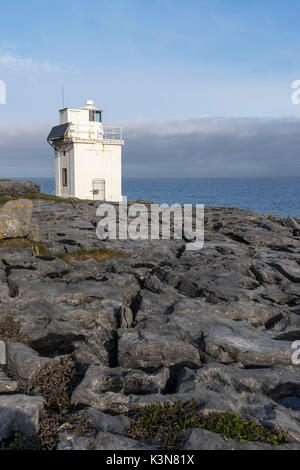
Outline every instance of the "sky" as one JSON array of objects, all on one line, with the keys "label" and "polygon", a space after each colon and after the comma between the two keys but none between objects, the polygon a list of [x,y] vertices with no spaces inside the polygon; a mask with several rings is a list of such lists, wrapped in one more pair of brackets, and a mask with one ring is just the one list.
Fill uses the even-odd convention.
[{"label": "sky", "polygon": [[46,142],[47,135],[58,119],[58,109],[62,107],[62,84],[65,96],[64,106],[82,107],[87,99],[94,99],[96,105],[104,109],[104,124],[121,124],[124,129],[124,176],[300,176],[299,140],[300,130],[300,106],[291,102],[291,83],[300,78],[300,2],[296,0],[253,0],[249,2],[237,0],[120,0],[58,1],[54,0],[14,0],[14,2],[0,2],[0,80],[6,83],[6,104],[0,104],[0,176],[52,176],[54,172],[54,158],[52,149]]}]

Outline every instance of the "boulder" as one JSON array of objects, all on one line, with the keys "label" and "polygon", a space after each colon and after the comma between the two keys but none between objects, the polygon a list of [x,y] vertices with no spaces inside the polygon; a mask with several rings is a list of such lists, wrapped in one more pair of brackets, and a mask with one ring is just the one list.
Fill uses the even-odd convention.
[{"label": "boulder", "polygon": [[25,237],[31,232],[32,201],[25,199],[19,199],[17,200],[8,201],[1,209],[0,212],[0,239],[16,238]]},{"label": "boulder", "polygon": [[4,439],[9,437],[13,432],[17,432],[27,437],[37,436],[39,429],[39,418],[40,414],[43,409],[43,401],[42,397],[23,395],[0,395],[0,442]]}]

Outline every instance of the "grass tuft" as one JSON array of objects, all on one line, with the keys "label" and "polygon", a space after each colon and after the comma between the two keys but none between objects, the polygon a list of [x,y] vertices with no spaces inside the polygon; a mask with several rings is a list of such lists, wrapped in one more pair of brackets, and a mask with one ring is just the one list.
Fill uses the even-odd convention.
[{"label": "grass tuft", "polygon": [[11,239],[4,239],[0,240],[0,248],[31,248],[32,252],[34,256],[45,256],[49,255],[49,253],[46,247],[46,246],[39,242],[33,241],[26,238],[13,238]]},{"label": "grass tuft", "polygon": [[257,424],[252,420],[247,421],[230,412],[220,413],[215,413],[205,416],[198,412],[196,403],[185,404],[180,402],[174,405],[154,406],[137,412],[133,417],[134,421],[132,426],[128,433],[129,437],[145,441],[153,440],[159,442],[164,445],[172,447],[180,445],[184,439],[186,431],[191,428],[199,428],[224,435],[225,440],[233,439],[244,443],[248,441],[257,441],[271,444],[276,446],[288,442],[283,434],[275,432],[264,426]]}]

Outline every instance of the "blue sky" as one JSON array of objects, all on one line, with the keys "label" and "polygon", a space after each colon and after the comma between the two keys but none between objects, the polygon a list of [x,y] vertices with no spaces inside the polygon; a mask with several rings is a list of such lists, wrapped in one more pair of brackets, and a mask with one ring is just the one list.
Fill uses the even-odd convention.
[{"label": "blue sky", "polygon": [[[29,141],[34,128],[41,129],[40,134],[57,120],[57,110],[62,106],[61,85],[64,84],[66,106],[82,106],[87,98],[92,99],[105,110],[104,119],[107,124],[121,122],[129,129],[130,149],[134,153],[133,122],[144,124],[143,134],[148,129],[147,121],[159,122],[161,130],[168,127],[168,122],[210,117],[283,119],[288,116],[300,117],[300,107],[291,103],[291,82],[300,78],[300,2],[296,0],[189,0],[116,0],[112,2],[100,0],[77,1],[14,0],[14,2],[0,2],[0,79],[5,81],[7,88],[7,105],[0,105],[0,157],[4,155],[1,149],[1,136],[6,132],[8,123],[15,123],[19,131],[16,138],[23,132]],[[41,169],[41,175],[51,172],[50,151],[46,146],[38,148],[48,162]],[[28,155],[36,149],[32,142]],[[177,132],[180,139],[180,125]]]}]

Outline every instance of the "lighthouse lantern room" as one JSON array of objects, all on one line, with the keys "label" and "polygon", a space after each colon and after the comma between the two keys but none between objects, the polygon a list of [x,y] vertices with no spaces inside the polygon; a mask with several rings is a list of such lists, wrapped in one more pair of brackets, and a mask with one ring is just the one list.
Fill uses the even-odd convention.
[{"label": "lighthouse lantern room", "polygon": [[55,165],[56,195],[62,197],[73,197],[81,199],[111,201],[121,202],[122,198],[122,148],[124,144],[121,128],[107,127],[102,125],[102,110],[95,107],[93,101],[88,100],[85,107],[80,109],[70,108],[65,108],[59,111],[60,115],[60,124],[52,128],[47,140],[55,151]]}]

